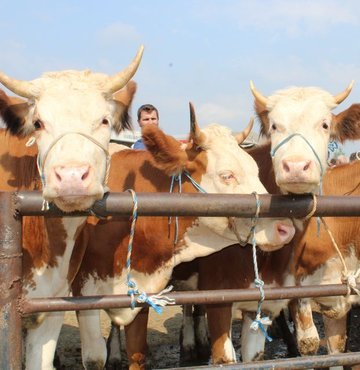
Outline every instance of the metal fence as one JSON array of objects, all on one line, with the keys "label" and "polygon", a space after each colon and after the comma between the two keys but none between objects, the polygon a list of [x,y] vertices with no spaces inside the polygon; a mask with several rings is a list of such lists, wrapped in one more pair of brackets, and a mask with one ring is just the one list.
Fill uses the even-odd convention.
[{"label": "metal fence", "polygon": [[[22,192],[18,193],[0,193],[0,305],[1,309],[0,322],[0,341],[1,369],[21,370],[22,346],[21,317],[27,313],[92,309],[130,306],[130,297],[124,295],[79,297],[66,297],[27,299],[22,296],[22,271],[21,222],[22,216],[41,215],[52,217],[63,216],[64,214],[52,206],[46,211],[41,211],[43,200],[40,192]],[[256,211],[256,203],[253,195],[194,194],[138,193],[138,215],[173,216],[225,216],[252,217]],[[264,369],[277,367],[287,369],[303,369],[356,364],[360,362],[360,352],[343,354],[305,357],[290,359],[255,362],[249,364],[243,363],[220,366],[234,369]],[[313,209],[313,198],[309,195],[290,196],[278,195],[259,195],[261,206],[259,217],[288,217],[303,218]],[[237,301],[253,301],[261,298],[258,289],[248,289],[244,290],[225,290],[169,293],[168,296],[175,300],[175,304],[194,303],[221,303]],[[338,285],[291,287],[265,289],[266,300],[341,295],[347,294],[347,285]],[[360,197],[318,196],[316,210],[313,216],[360,216]],[[118,215],[131,215],[133,206],[132,196],[127,192],[110,194],[93,206],[92,212],[99,216]],[[66,214],[70,217],[89,214],[89,212]],[[219,366],[198,366],[196,368],[215,368]]]}]

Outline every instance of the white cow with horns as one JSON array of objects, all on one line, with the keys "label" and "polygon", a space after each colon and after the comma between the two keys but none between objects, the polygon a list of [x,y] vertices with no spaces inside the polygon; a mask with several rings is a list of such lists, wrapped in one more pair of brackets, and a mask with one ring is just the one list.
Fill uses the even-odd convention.
[{"label": "white cow with horns", "polygon": [[[26,100],[14,99],[0,90],[0,118],[12,135],[22,138],[27,137],[36,142],[38,149],[38,157],[28,157],[38,169],[41,181],[22,181],[29,184],[28,189],[42,188],[44,200],[53,203],[64,212],[85,210],[91,207],[95,201],[102,198],[106,190],[110,159],[108,148],[112,129],[119,133],[122,129],[131,127],[128,110],[136,89],[136,84],[130,80],[135,73],[140,63],[143,51],[141,46],[134,59],[124,70],[112,76],[88,71],[78,71],[72,70],[47,73],[37,79],[30,81],[15,80],[0,72],[0,82],[11,91]],[[74,240],[86,221],[86,217],[59,218],[23,217],[23,291],[27,298],[65,296],[69,295],[69,287],[80,263],[83,251],[74,250]],[[52,370],[54,353],[63,318],[63,313],[51,313],[30,315],[22,320],[26,331],[24,343],[25,355],[25,369],[30,370]],[[13,176],[8,162],[4,164],[7,154],[2,151],[0,164],[2,173],[8,174],[0,181],[1,190],[7,189],[10,183],[21,184]],[[2,131],[0,140],[7,145],[8,153],[19,143],[23,145],[23,154],[27,150],[22,139],[11,138]],[[5,312],[1,311],[0,322],[4,317]],[[14,190],[21,186],[16,184]],[[19,176],[26,176],[25,172]]]}]

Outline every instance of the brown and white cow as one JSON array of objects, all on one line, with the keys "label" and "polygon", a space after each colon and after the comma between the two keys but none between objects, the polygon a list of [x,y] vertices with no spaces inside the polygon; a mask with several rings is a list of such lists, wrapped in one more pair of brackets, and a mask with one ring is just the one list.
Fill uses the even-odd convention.
[{"label": "brown and white cow", "polygon": [[[268,145],[249,151],[258,163],[260,178],[270,193],[287,193],[318,192],[327,166],[327,145],[331,137],[341,141],[349,139],[358,139],[360,135],[359,117],[360,111],[359,105],[355,105],[337,115],[332,114],[331,110],[343,101],[351,91],[352,84],[341,93],[334,96],[323,90],[316,88],[292,88],[280,91],[267,98],[260,93],[252,86],[257,114],[262,124],[262,133],[271,139]],[[232,247],[205,258],[199,259],[202,263],[200,278],[202,289],[231,288],[249,287],[254,279],[251,254],[247,248]],[[208,309],[209,323],[213,345],[213,362],[222,363],[235,361],[235,354],[229,337],[231,320],[231,305],[210,305]],[[266,284],[278,286],[291,285],[295,284],[295,275],[289,273],[290,269],[289,262],[293,252],[293,247],[304,233],[299,231],[290,245],[274,253],[258,253],[260,273]],[[246,331],[243,337],[242,355],[244,360],[251,360],[262,355],[265,337],[260,333]],[[288,302],[265,302],[266,309],[274,318]],[[140,317],[132,323],[134,333],[143,332],[145,320]],[[184,352],[196,352],[196,343],[190,340]],[[252,302],[252,311],[256,310],[256,302]],[[243,309],[249,308],[250,304],[244,304]],[[243,276],[239,270],[249,272]],[[247,318],[245,323],[250,324],[251,320]],[[330,252],[332,247],[328,245]]]},{"label": "brown and white cow", "polygon": [[[119,102],[112,96],[127,84],[138,68],[143,50],[141,46],[135,58],[126,69],[113,76],[109,76],[88,71],[67,71],[47,73],[40,78],[29,82],[16,80],[0,72],[0,82],[10,90],[27,100],[18,104],[0,90],[0,116],[11,134],[21,137],[33,136],[38,148],[37,165],[41,179],[41,185],[37,182],[37,188],[41,187],[45,202],[54,202],[57,207],[66,212],[87,209],[104,194],[109,163],[108,149],[111,129],[119,131],[124,127],[130,127],[126,104],[130,102],[135,91],[135,84],[131,83],[123,92],[124,102]],[[24,294],[28,297],[66,296],[70,292],[69,285],[78,267],[80,251],[73,251],[75,237],[85,222],[86,217],[44,219],[40,217],[24,218],[24,283]],[[51,313],[35,315],[25,318],[23,322],[27,331],[25,339],[25,369],[53,369],[53,357],[63,318],[63,314]],[[26,181],[24,172],[17,177],[10,178],[8,184],[13,181],[15,190],[18,183]],[[5,153],[2,158],[2,169],[6,172],[10,163],[6,159],[9,154]]]},{"label": "brown and white cow", "polygon": [[[266,192],[258,178],[258,169],[253,159],[240,148],[237,141],[227,128],[217,125],[213,125],[201,130],[193,120],[191,141],[187,144],[182,144],[173,138],[166,135],[154,125],[147,125],[142,132],[148,151],[123,150],[113,155],[109,184],[110,190],[117,191],[132,189],[138,192],[170,192],[171,177],[188,171],[193,179],[208,193],[246,194],[255,191],[262,193]],[[233,231],[234,226],[240,238],[246,240],[251,225],[248,219],[235,218],[233,225],[227,217],[183,217],[178,220],[178,241],[174,247],[175,231],[175,220],[170,226],[167,217],[139,217],[136,225],[132,249],[131,272],[139,290],[154,294],[165,288],[171,276],[173,268],[180,263],[213,253],[238,240]],[[99,221],[95,226],[88,222],[76,243],[87,245],[82,264],[73,285],[73,295],[126,294],[128,290],[126,283],[127,273],[126,265],[130,228],[131,223],[128,218],[114,217],[108,221]],[[86,312],[79,312],[79,319],[82,347],[83,365],[88,369],[102,369],[106,360],[106,346],[100,330],[99,311]],[[127,343],[127,350],[130,368],[144,367],[146,340],[131,331],[131,323],[139,312],[141,308],[120,308],[107,310],[112,321],[119,325],[125,325],[126,334],[135,335],[134,340]],[[280,220],[264,219],[259,221],[258,229],[255,236],[259,246],[264,250],[278,249],[292,238],[295,229],[290,220]],[[183,175],[182,192],[193,193],[198,191],[192,182]],[[122,171],[116,170],[121,165]]]},{"label": "brown and white cow", "polygon": [[[253,88],[256,110],[262,124],[262,132],[270,137],[270,143],[266,146],[254,148],[249,151],[259,165],[260,178],[270,193],[287,192],[299,193],[306,192],[318,192],[322,181],[324,194],[343,194],[354,189],[349,184],[348,176],[354,176],[356,169],[347,165],[332,170],[321,179],[326,169],[327,144],[330,136],[342,141],[349,139],[358,139],[360,134],[360,105],[355,105],[335,116],[330,111],[347,96],[350,91],[351,85],[344,93],[334,97],[322,90],[313,88],[295,88],[281,91],[266,99]],[[304,223],[303,231],[299,230],[290,244],[278,251],[266,254],[258,252],[258,261],[260,275],[266,286],[287,286],[297,284],[321,284],[341,282],[341,270],[337,254],[323,229],[318,240],[314,234],[316,219]],[[199,289],[242,288],[253,286],[254,272],[248,264],[241,269],[231,261],[251,259],[250,250],[231,247],[199,261],[200,268]],[[212,358],[215,363],[236,362],[235,353],[229,336],[231,325],[231,313],[232,305],[207,306],[209,328],[212,344]],[[327,222],[331,225],[345,255],[352,256],[357,254],[356,249],[359,240],[353,229],[357,221],[351,218],[342,219],[328,218]],[[265,338],[262,333],[249,330],[252,319],[245,315],[242,337],[242,359],[247,362],[262,356]],[[345,312],[353,298],[340,298],[318,299],[325,311],[335,313],[341,317]],[[307,320],[305,329],[297,331],[301,352],[305,353],[305,346],[311,342],[313,346],[319,343],[316,328]],[[261,307],[272,317],[276,317],[287,302],[283,301],[265,301]],[[311,317],[310,300],[301,300],[300,316]],[[244,311],[255,312],[256,302],[250,303],[235,303],[234,305]],[[355,258],[351,264],[347,258],[348,268],[353,271],[358,268],[358,262]],[[265,153],[270,149],[271,155]]]}]

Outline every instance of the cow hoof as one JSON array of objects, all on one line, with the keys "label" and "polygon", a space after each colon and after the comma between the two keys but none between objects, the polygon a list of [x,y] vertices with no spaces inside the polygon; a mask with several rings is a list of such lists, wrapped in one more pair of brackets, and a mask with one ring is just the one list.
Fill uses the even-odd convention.
[{"label": "cow hoof", "polygon": [[121,360],[113,359],[108,361],[105,367],[106,370],[122,370],[122,365]]},{"label": "cow hoof", "polygon": [[190,365],[197,361],[197,357],[198,357],[197,351],[195,347],[185,347],[187,348],[182,347],[180,350],[180,366]]},{"label": "cow hoof", "polygon": [[103,361],[87,361],[84,365],[85,369],[88,370],[102,370],[104,369],[104,365]]},{"label": "cow hoof", "polygon": [[319,338],[313,337],[315,338],[309,338],[303,339],[299,341],[299,350],[302,356],[303,355],[312,355],[316,354],[319,348],[320,342]]}]

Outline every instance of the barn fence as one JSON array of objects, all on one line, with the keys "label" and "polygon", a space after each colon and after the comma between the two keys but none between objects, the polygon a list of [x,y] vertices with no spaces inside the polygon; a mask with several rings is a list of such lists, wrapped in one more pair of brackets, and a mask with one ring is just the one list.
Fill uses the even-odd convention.
[{"label": "barn fence", "polygon": [[[0,310],[0,368],[6,370],[21,370],[22,340],[21,319],[23,315],[39,312],[62,311],[85,309],[95,309],[130,306],[130,297],[125,295],[77,297],[66,297],[27,299],[22,296],[22,271],[21,224],[22,216],[41,215],[52,217],[63,216],[64,214],[51,205],[48,211],[43,211],[43,200],[40,192],[28,192],[10,193],[0,192]],[[256,211],[256,203],[253,195],[197,194],[138,193],[138,216],[185,216],[189,215],[210,217],[221,216],[252,217]],[[346,354],[315,356],[216,366],[197,366],[196,369],[207,369],[221,367],[236,369],[271,369],[275,367],[285,369],[301,369],[360,364],[360,351]],[[284,217],[303,218],[313,210],[313,198],[309,195],[288,196],[280,195],[259,195],[261,206],[259,217]],[[167,297],[172,297],[177,305],[188,303],[204,303],[209,304],[225,302],[259,300],[260,294],[258,289],[247,289],[245,290],[227,290],[167,293]],[[346,295],[348,286],[342,284],[317,286],[274,288],[265,289],[265,299],[280,299]],[[316,210],[313,216],[360,216],[360,196],[318,196]],[[100,217],[115,215],[131,216],[134,202],[129,192],[110,194],[93,206],[92,213]],[[70,217],[90,214],[89,212],[66,214]]]}]

